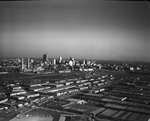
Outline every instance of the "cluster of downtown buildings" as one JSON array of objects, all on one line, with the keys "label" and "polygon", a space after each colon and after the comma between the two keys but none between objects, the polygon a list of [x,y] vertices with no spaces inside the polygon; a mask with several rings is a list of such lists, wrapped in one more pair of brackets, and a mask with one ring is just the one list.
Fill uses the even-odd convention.
[{"label": "cluster of downtown buildings", "polygon": [[6,59],[2,60],[0,66],[1,72],[10,71],[14,69],[14,72],[29,73],[43,73],[62,72],[70,72],[72,70],[79,70],[84,71],[82,70],[89,71],[93,71],[94,68],[98,68],[99,65],[96,64],[96,61],[92,61],[82,60],[81,61],[75,60],[76,59],[70,57],[70,59],[68,60],[62,59],[61,55],[58,59],[48,59],[48,55],[47,54],[43,54],[43,59],[41,60],[26,58],[25,60],[24,58],[18,59]]},{"label": "cluster of downtown buildings", "polygon": [[74,58],[70,57],[71,58],[67,60],[62,58],[61,56],[57,59],[48,59],[48,55],[47,54],[43,54],[43,59],[41,60],[32,59],[28,58],[16,59],[3,59],[0,63],[0,72],[3,73],[13,72],[26,73],[45,73],[45,74],[57,72],[62,73],[67,73],[73,70],[78,71],[93,71],[97,69],[103,69],[119,71],[149,71],[150,69],[150,67],[145,67],[147,66],[140,64],[142,65],[123,63],[113,63],[115,64],[101,63],[96,61],[82,60],[75,60]]}]

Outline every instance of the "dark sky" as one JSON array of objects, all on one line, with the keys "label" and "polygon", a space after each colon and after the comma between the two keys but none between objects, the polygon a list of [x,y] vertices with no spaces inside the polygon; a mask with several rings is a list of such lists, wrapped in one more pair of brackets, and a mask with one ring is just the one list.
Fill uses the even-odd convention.
[{"label": "dark sky", "polygon": [[150,7],[147,2],[115,1],[86,0],[85,0],[52,0],[48,1],[28,1],[4,2],[0,2],[0,57],[41,57],[42,59],[42,54],[47,52],[50,58],[58,58],[60,55],[64,58],[74,57],[75,59],[79,58],[92,59],[111,60],[148,61],[150,62]]}]

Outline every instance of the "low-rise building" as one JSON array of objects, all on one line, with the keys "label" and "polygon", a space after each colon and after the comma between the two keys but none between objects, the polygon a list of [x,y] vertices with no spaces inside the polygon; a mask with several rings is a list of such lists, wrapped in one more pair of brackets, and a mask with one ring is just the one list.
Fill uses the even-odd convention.
[{"label": "low-rise building", "polygon": [[8,98],[0,98],[0,104],[3,103],[7,102],[8,100]]}]

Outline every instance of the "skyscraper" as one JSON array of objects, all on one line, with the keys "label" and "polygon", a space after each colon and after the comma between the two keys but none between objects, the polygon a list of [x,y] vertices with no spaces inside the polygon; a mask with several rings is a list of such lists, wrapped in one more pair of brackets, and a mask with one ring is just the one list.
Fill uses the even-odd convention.
[{"label": "skyscraper", "polygon": [[75,65],[75,59],[73,58],[72,57],[73,65]]},{"label": "skyscraper", "polygon": [[60,55],[59,57],[59,63],[63,62],[62,61],[62,57]]},{"label": "skyscraper", "polygon": [[73,61],[71,60],[69,60],[69,66],[73,66]]},{"label": "skyscraper", "polygon": [[43,62],[47,61],[47,53],[45,54],[43,54]]},{"label": "skyscraper", "polygon": [[72,65],[75,65],[75,59],[71,57],[70,56],[70,61],[72,61]]},{"label": "skyscraper", "polygon": [[53,62],[54,65],[56,65],[56,59],[54,59]]}]

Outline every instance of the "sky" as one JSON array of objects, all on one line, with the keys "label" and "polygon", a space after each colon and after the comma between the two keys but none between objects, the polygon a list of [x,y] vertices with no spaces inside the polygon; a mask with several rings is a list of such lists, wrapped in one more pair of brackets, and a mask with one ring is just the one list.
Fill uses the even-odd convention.
[{"label": "sky", "polygon": [[49,58],[58,58],[60,55],[64,58],[74,57],[76,59],[88,59],[111,60],[117,60],[140,61],[145,61],[150,62],[150,3],[143,1],[144,2],[132,1],[111,1],[89,0],[52,0],[48,1],[15,1],[0,2],[0,57],[35,57],[42,58],[43,54],[47,52]]}]

